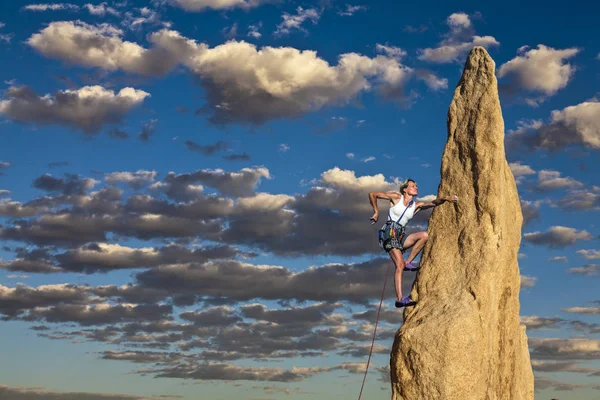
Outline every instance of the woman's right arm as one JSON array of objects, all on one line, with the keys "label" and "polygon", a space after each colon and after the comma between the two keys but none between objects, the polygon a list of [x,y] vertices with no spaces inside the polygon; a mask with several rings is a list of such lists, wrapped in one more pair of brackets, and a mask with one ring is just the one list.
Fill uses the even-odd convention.
[{"label": "woman's right arm", "polygon": [[392,192],[371,192],[370,191],[369,196],[370,203],[373,208],[374,212],[373,216],[369,219],[374,223],[377,222],[379,214],[377,202],[377,199],[386,199],[392,201],[396,194]]}]

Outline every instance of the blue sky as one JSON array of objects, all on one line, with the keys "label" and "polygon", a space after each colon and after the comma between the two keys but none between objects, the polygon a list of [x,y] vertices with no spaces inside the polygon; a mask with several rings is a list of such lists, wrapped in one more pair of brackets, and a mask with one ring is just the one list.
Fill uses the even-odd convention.
[{"label": "blue sky", "polygon": [[[358,395],[384,276],[389,261],[378,248],[366,192],[395,189],[408,176],[419,182],[419,198],[433,198],[437,191],[441,156],[447,138],[446,115],[467,54],[474,45],[484,46],[495,61],[506,134],[507,159],[516,178],[525,221],[519,263],[522,276],[521,318],[527,326],[538,398],[598,399],[600,367],[599,227],[600,185],[598,181],[600,136],[598,5],[567,7],[562,3],[530,4],[418,3],[177,0],[38,3],[19,1],[0,4],[0,134],[3,142],[0,151],[0,337],[0,392],[12,399],[66,399],[74,392],[82,399],[198,398],[295,399]],[[393,308],[393,286],[389,280],[373,358],[363,396],[375,399],[389,398],[388,366],[393,334],[402,322],[402,313]],[[427,214],[411,222],[411,230],[426,230]],[[415,273],[406,273],[403,291],[408,293]]]}]

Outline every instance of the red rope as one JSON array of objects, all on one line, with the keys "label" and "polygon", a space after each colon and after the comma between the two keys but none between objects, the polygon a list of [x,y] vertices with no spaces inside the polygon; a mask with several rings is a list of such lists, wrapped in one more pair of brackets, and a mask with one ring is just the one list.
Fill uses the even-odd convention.
[{"label": "red rope", "polygon": [[371,348],[369,354],[368,360],[361,388],[358,399],[359,400],[361,399],[362,394],[369,366],[375,340],[378,322],[382,303],[384,296],[387,281],[391,264],[391,261],[387,269],[385,279],[378,311],[376,319],[376,322],[372,340]]}]

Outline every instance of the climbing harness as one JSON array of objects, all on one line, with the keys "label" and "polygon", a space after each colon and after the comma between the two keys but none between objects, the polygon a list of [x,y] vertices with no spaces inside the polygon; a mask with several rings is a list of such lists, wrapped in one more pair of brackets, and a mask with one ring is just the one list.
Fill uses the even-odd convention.
[{"label": "climbing harness", "polygon": [[414,204],[414,199],[409,202],[409,203],[398,220],[394,221],[392,220],[390,211],[388,211],[388,220],[384,226],[379,230],[378,235],[380,248],[388,253],[393,248],[398,248],[402,252],[404,252],[403,244],[405,237],[405,228],[400,222],[406,211]]},{"label": "climbing harness", "polygon": [[360,400],[363,390],[368,370],[373,349],[380,313],[381,307],[383,300],[387,281],[391,264],[391,261],[387,269],[380,301],[379,307],[376,318],[376,322],[372,339],[372,342],[367,363],[365,372],[359,395],[358,400]]}]

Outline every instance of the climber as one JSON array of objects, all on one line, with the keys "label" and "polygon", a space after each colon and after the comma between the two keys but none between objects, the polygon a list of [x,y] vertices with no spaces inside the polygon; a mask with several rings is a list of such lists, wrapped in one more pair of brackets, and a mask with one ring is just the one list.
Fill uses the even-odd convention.
[{"label": "climber", "polygon": [[[400,192],[369,192],[369,198],[375,214],[370,218],[373,224],[377,222],[379,215],[377,199],[386,199],[390,201],[387,223],[379,230],[379,239],[380,247],[388,253],[395,265],[395,281],[396,299],[395,306],[399,308],[417,304],[408,296],[402,297],[402,274],[404,270],[411,271],[416,271],[420,268],[411,263],[423,248],[428,238],[428,233],[424,231],[405,235],[405,228],[409,221],[421,210],[437,206],[448,201],[457,202],[459,197],[455,196],[448,198],[437,198],[430,202],[417,202],[418,187],[415,181],[408,178],[400,187]],[[405,263],[403,257],[403,253],[410,248],[413,248]]]}]

